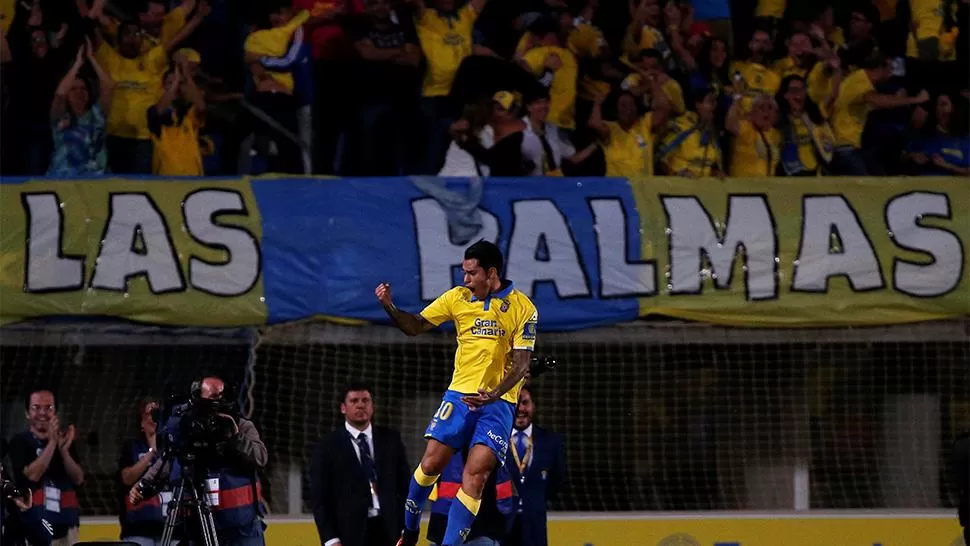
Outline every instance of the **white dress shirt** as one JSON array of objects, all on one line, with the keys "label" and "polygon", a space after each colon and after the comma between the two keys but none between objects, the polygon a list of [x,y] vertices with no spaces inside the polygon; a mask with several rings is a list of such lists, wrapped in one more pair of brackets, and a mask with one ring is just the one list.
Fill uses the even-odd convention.
[{"label": "white dress shirt", "polygon": [[[366,440],[372,456],[376,458],[374,449],[373,434],[373,429],[371,423],[362,431],[354,428],[349,422],[345,421],[345,427],[352,439],[351,443],[359,462],[361,457],[360,449],[356,442],[357,438],[361,433],[366,434]],[[368,509],[368,517],[373,517],[380,514],[380,509],[379,500],[375,491],[371,489],[372,495],[373,507]],[[334,538],[325,542],[323,546],[332,546],[337,543],[341,542],[340,538]]]},{"label": "white dress shirt", "polygon": [[[376,459],[376,455],[374,446],[373,429],[369,422],[365,430],[361,431],[353,427],[350,423],[345,421],[345,425],[346,429],[350,434],[353,440],[352,445],[359,462],[361,458],[360,448],[357,443],[357,439],[360,434],[366,434],[366,439],[372,458]],[[374,517],[380,513],[380,505],[376,490],[371,489],[373,507],[369,508],[368,517]]]},{"label": "white dress shirt", "polygon": [[[533,431],[533,426],[530,422],[530,425],[521,431],[513,429],[512,440],[513,444],[517,445],[518,435],[523,433],[525,436],[527,446],[529,444],[528,440],[531,439]],[[535,446],[533,441],[531,452],[526,463],[526,469],[530,468],[535,452]],[[519,452],[518,456],[523,457],[525,454]]]}]

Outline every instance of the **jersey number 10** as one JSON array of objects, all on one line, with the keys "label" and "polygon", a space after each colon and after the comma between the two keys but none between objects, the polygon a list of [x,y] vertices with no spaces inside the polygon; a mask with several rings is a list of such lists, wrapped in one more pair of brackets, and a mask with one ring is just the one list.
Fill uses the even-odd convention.
[{"label": "jersey number 10", "polygon": [[440,406],[434,415],[435,419],[443,420],[447,420],[451,415],[454,407],[452,402],[444,401]]}]

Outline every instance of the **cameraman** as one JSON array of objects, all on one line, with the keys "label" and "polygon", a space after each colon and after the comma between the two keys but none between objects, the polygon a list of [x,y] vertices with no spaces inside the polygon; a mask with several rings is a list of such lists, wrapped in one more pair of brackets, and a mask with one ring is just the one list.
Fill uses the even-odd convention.
[{"label": "cameraman", "polygon": [[0,482],[2,482],[2,492],[3,496],[0,508],[0,542],[5,546],[49,546],[53,540],[52,527],[43,517],[43,511],[38,508],[32,510],[32,498],[30,489],[18,491],[0,463]]},{"label": "cameraman", "polygon": [[[265,545],[264,534],[263,510],[261,504],[260,486],[256,473],[267,465],[267,449],[253,423],[245,418],[232,416],[225,412],[216,414],[227,421],[232,430],[226,436],[226,448],[220,461],[215,459],[206,471],[206,486],[214,502],[210,501],[213,517],[220,546],[261,546]],[[171,478],[172,462],[163,458],[152,465],[137,484],[129,491],[129,503],[136,504],[142,500],[145,484],[164,483]],[[198,395],[201,399],[222,402],[226,384],[218,377],[208,376],[201,380]],[[182,416],[176,416],[168,421],[162,431],[177,431]],[[197,543],[190,539],[189,544]]]}]

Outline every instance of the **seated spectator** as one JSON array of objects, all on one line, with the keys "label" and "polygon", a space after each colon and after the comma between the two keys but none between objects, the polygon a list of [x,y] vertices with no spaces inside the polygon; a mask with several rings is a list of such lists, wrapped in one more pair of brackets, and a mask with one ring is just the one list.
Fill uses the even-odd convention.
[{"label": "seated spectator", "polygon": [[742,100],[736,100],[727,113],[725,124],[726,130],[733,135],[728,173],[732,177],[773,177],[779,163],[782,138],[775,126],[778,118],[779,108],[773,96],[761,95],[753,99],[751,112],[743,111]]},{"label": "seated spectator", "polygon": [[834,136],[828,123],[823,117],[819,108],[808,96],[806,81],[795,74],[783,79],[776,100],[779,107],[779,128],[782,138],[779,175],[792,176],[816,176],[821,174],[831,160],[834,150]]},{"label": "seated spectator", "polygon": [[930,98],[925,90],[916,97],[907,97],[904,90],[896,95],[879,94],[874,86],[888,80],[890,76],[890,66],[888,60],[879,54],[863,62],[864,68],[849,75],[841,84],[833,106],[832,125],[835,141],[835,148],[832,166],[835,174],[855,176],[866,176],[871,171],[866,162],[878,161],[878,158],[867,158],[862,149],[862,135],[870,111],[874,109],[888,109],[925,103]]},{"label": "seated spectator", "polygon": [[164,93],[159,102],[147,111],[149,130],[151,131],[154,148],[153,161],[153,173],[157,175],[172,176],[203,176],[202,156],[199,144],[199,131],[205,120],[205,104],[201,92],[188,74],[189,70],[184,61],[177,64],[166,73],[164,80]]},{"label": "seated spectator", "polygon": [[523,55],[521,62],[523,67],[534,75],[549,90],[550,100],[549,122],[562,129],[571,130],[575,129],[576,100],[578,77],[578,64],[575,55],[569,50],[564,48],[556,28],[549,25],[543,25],[535,31],[539,46],[531,49]]},{"label": "seated spectator", "polygon": [[470,133],[470,126],[467,120],[460,120],[452,127],[453,139],[479,162],[489,166],[490,176],[505,177],[517,177],[528,176],[536,167],[523,155],[524,132],[527,125],[518,117],[519,101],[515,94],[507,91],[500,91],[492,97],[492,111],[490,123],[494,131],[493,145],[489,148],[485,148],[475,135]]},{"label": "seated spectator", "polygon": [[669,125],[666,134],[656,154],[664,173],[668,175],[692,178],[723,177],[722,155],[717,128],[714,121],[715,117],[716,101],[714,92],[710,90],[697,90],[692,93],[689,99],[689,112],[673,120]]},{"label": "seated spectator", "polygon": [[604,121],[602,112],[603,98],[596,102],[589,122],[590,128],[597,132],[603,147],[606,164],[606,176],[629,177],[646,175],[651,177],[654,172],[656,131],[665,125],[667,118],[667,109],[659,108],[652,112],[646,112],[642,102],[630,91],[622,91],[615,99],[616,121]]},{"label": "seated spectator", "polygon": [[946,176],[970,176],[970,136],[967,131],[966,112],[954,113],[954,100],[949,96],[944,94],[937,97],[929,113],[924,107],[914,108],[912,130],[917,133],[911,140],[904,155],[912,167],[910,173],[917,175]]},{"label": "seated spectator", "polygon": [[[80,49],[72,66],[56,89],[50,113],[54,144],[51,162],[47,175],[53,177],[99,175],[104,174],[107,166],[106,135],[106,120],[113,105],[114,83],[108,73],[100,67],[92,53],[92,47],[89,42]],[[98,77],[99,89],[97,96],[90,90],[88,82],[77,76],[86,59]]]},{"label": "seated spectator", "polygon": [[548,93],[540,92],[527,98],[525,105],[526,114],[523,120],[526,124],[523,139],[522,150],[524,158],[534,164],[531,176],[563,176],[563,162],[573,164],[581,163],[598,148],[594,142],[578,153],[564,132],[547,120],[550,110],[550,101]]}]

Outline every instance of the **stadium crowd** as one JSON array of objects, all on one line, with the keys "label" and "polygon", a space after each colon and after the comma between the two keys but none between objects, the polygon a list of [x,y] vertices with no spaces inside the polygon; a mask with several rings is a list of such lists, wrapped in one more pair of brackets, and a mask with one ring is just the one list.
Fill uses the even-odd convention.
[{"label": "stadium crowd", "polygon": [[801,0],[732,0],[729,19],[700,19],[690,0],[284,0],[25,0],[0,2],[2,77],[2,174],[31,176],[258,174],[264,172],[358,176],[435,174],[459,176],[656,175],[736,177],[846,175],[970,175],[968,0],[855,0],[843,3]]}]

